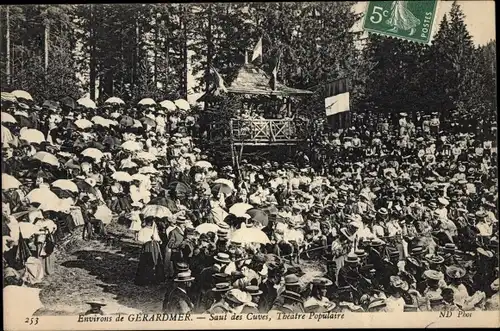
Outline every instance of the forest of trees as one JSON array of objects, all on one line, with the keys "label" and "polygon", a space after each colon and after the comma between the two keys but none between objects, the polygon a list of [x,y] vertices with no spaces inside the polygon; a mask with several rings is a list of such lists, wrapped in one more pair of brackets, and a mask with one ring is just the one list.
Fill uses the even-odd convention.
[{"label": "forest of trees", "polygon": [[[113,95],[132,103],[145,96],[158,100],[188,97],[188,71],[199,77],[198,92],[206,91],[213,80],[210,66],[214,67],[229,82],[237,67],[243,63],[245,50],[250,50],[263,37],[263,68],[270,73],[280,55],[282,60],[277,79],[288,85],[299,88],[310,88],[345,76],[352,79],[352,109],[356,111],[406,111],[421,110],[444,111],[455,109],[473,116],[496,111],[496,42],[475,46],[464,22],[464,16],[458,4],[454,3],[450,12],[441,23],[431,46],[375,35],[371,35],[361,43],[361,32],[352,32],[352,27],[363,16],[354,12],[352,2],[279,3],[132,4],[40,5],[9,5],[0,7],[0,45],[2,90],[25,89],[38,99],[56,99],[64,96],[81,97],[86,91],[95,100],[95,86],[99,87],[99,102]],[[82,87],[78,75],[84,75],[89,83]]]}]

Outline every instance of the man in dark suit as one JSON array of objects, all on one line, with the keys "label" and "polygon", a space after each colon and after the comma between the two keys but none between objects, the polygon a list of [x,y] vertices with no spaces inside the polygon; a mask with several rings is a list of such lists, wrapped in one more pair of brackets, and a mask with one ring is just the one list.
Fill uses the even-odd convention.
[{"label": "man in dark suit", "polygon": [[171,261],[174,266],[174,272],[177,273],[176,267],[175,266],[177,262],[182,262],[182,257],[181,246],[184,240],[184,230],[186,219],[184,216],[178,216],[176,221],[175,226],[168,234],[168,239],[167,246],[171,251]]},{"label": "man in dark suit", "polygon": [[178,274],[174,281],[176,285],[172,291],[166,293],[163,303],[163,313],[170,313],[181,314],[192,313],[194,306],[188,294],[188,292],[194,279],[191,275],[191,271],[186,271]]}]

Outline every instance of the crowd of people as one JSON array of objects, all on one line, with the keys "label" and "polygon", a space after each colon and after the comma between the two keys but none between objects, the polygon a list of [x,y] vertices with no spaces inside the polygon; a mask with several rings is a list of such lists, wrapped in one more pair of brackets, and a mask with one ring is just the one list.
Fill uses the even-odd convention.
[{"label": "crowd of people", "polygon": [[61,238],[83,226],[82,240],[97,240],[108,237],[107,224],[117,221],[126,225],[136,241],[142,245],[135,281],[136,285],[165,284],[167,288],[162,308],[167,313],[297,312],[499,310],[497,174],[496,123],[480,135],[458,130],[441,131],[439,121],[423,116],[422,123],[415,123],[402,113],[397,123],[353,120],[351,128],[324,136],[313,149],[314,157],[303,154],[292,162],[268,162],[260,164],[244,159],[236,167],[219,164],[197,146],[197,118],[185,101],[157,103],[147,98],[134,107],[112,97],[98,107],[89,99],[48,101],[38,106],[28,93],[2,93],[2,219],[4,286],[31,286],[55,270],[54,252]]}]

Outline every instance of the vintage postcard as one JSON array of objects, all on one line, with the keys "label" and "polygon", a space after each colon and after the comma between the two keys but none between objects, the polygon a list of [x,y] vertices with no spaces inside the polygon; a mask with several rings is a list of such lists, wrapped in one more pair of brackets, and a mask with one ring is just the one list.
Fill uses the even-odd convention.
[{"label": "vintage postcard", "polygon": [[131,330],[250,329],[439,327],[499,327],[498,196],[495,2],[491,1],[364,1],[238,3],[234,2],[120,4],[0,5],[1,153],[4,330]]}]

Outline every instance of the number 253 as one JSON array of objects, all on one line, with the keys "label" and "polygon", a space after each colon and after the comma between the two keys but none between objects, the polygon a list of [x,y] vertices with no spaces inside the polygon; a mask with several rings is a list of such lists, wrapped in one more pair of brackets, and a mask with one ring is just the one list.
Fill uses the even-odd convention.
[{"label": "number 253", "polygon": [[37,325],[38,323],[38,317],[30,317],[32,318],[27,318],[25,319],[25,323],[31,325]]}]

